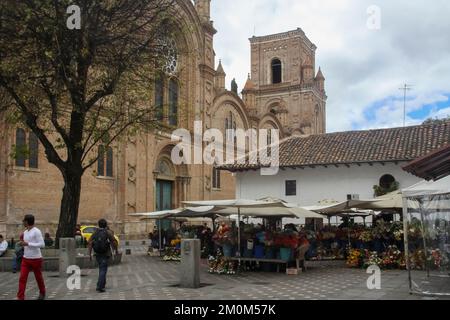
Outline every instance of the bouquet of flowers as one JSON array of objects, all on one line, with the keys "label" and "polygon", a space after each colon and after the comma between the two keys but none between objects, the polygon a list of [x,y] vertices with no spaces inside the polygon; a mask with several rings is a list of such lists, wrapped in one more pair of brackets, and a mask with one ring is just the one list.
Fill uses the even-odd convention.
[{"label": "bouquet of flowers", "polygon": [[404,231],[402,230],[397,230],[393,232],[395,240],[398,241],[402,241],[404,238]]},{"label": "bouquet of flowers", "polygon": [[415,250],[410,257],[410,263],[411,269],[422,270],[426,269],[425,268],[425,262],[426,258],[425,254],[423,250]]},{"label": "bouquet of flowers", "polygon": [[405,260],[404,259],[402,252],[395,246],[389,246],[386,251],[382,254],[382,265],[380,265],[384,268],[395,268],[399,267],[399,261]]},{"label": "bouquet of flowers", "polygon": [[296,249],[298,246],[298,234],[294,232],[286,232],[275,235],[274,244],[279,247],[286,248]]},{"label": "bouquet of flowers", "polygon": [[359,239],[360,240],[364,242],[368,242],[372,241],[373,237],[372,232],[368,231],[364,231],[360,234]]},{"label": "bouquet of flowers", "polygon": [[431,255],[428,259],[428,261],[431,265],[433,267],[440,269],[443,259],[441,252],[439,249],[435,249],[437,250],[431,250]]},{"label": "bouquet of flowers", "polygon": [[171,241],[171,247],[175,247],[181,243],[181,239],[178,238]]},{"label": "bouquet of flowers", "polygon": [[218,229],[216,233],[213,237],[213,239],[217,245],[221,246],[226,245],[233,245],[235,242],[235,237],[231,227],[225,224],[222,224]]},{"label": "bouquet of flowers", "polygon": [[413,218],[411,222],[408,225],[408,237],[415,238],[420,238],[422,234],[421,227],[421,223],[418,219],[414,218]]},{"label": "bouquet of flowers", "polygon": [[386,238],[390,231],[390,226],[385,221],[381,220],[378,220],[376,224],[372,231],[373,238],[377,239]]},{"label": "bouquet of flowers", "polygon": [[181,253],[180,249],[172,248],[170,248],[170,247],[166,249],[166,252],[163,258],[164,261],[180,261],[181,259]]},{"label": "bouquet of flowers", "polygon": [[219,250],[216,257],[212,256],[209,257],[208,260],[209,273],[224,274],[232,275],[236,274],[236,263],[229,261],[221,254],[220,250]]},{"label": "bouquet of flowers", "polygon": [[364,251],[356,249],[351,249],[346,263],[348,267],[355,268],[359,268],[363,265],[364,255]]},{"label": "bouquet of flowers", "polygon": [[370,252],[366,250],[365,252],[365,256],[369,258],[367,258],[365,259],[364,266],[366,268],[373,265],[380,266],[382,265],[382,259],[379,257],[377,252]]}]

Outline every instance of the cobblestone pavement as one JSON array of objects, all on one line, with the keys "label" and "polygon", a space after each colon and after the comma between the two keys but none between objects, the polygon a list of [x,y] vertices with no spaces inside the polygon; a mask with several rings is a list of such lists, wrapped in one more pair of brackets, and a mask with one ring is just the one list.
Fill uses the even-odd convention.
[{"label": "cobblestone pavement", "polygon": [[[366,284],[369,275],[364,270],[350,269],[341,264],[331,264],[312,262],[307,262],[308,269],[306,273],[301,273],[297,276],[290,276],[280,273],[245,272],[239,275],[214,275],[207,273],[206,264],[202,265],[201,281],[204,286],[198,290],[177,288],[179,263],[162,261],[159,257],[150,257],[146,255],[147,248],[136,241],[129,246],[121,248],[124,253],[127,248],[131,249],[131,255],[124,255],[122,264],[109,268],[106,293],[96,293],[95,288],[98,274],[98,270],[82,270],[81,285],[81,290],[67,290],[66,279],[59,278],[56,273],[48,272],[44,273],[47,290],[47,299],[68,300],[252,300],[256,299],[273,300],[295,300],[306,299],[317,300],[324,299],[351,300],[360,299],[367,300],[390,299],[437,299],[408,294],[408,286],[407,275],[406,271],[382,271],[382,290],[368,290]],[[0,273],[0,299],[15,299],[19,275],[10,273]],[[27,299],[37,299],[38,292],[34,277],[30,273],[26,295]]]}]

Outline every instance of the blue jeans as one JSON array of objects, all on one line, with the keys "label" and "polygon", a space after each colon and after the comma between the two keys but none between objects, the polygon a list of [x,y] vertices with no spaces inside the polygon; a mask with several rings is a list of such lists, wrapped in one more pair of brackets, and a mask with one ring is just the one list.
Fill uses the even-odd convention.
[{"label": "blue jeans", "polygon": [[106,282],[106,278],[108,267],[108,261],[109,257],[105,256],[97,255],[96,258],[99,268],[99,276],[97,284],[97,290],[101,290],[105,289]]},{"label": "blue jeans", "polygon": [[22,258],[17,258],[15,255],[12,259],[12,267],[13,271],[17,271],[19,270],[20,272]]}]

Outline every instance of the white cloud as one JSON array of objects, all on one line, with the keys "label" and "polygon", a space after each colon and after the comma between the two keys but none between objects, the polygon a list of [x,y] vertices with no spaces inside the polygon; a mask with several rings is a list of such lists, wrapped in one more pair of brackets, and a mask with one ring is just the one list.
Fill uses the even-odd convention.
[{"label": "white cloud", "polygon": [[[328,115],[328,132],[356,128],[366,128],[395,126],[403,124],[403,112],[402,93],[399,89],[405,82],[414,85],[413,91],[409,92],[408,112],[420,109],[425,104],[432,104],[443,101],[443,93],[450,93],[450,42],[448,38],[450,31],[450,1],[444,0],[429,1],[348,0],[212,0],[212,17],[219,32],[215,38],[215,50],[218,58],[222,59],[229,83],[234,76],[242,89],[250,69],[250,51],[248,38],[252,36],[256,29],[256,35],[270,34],[294,29],[300,27],[317,47],[316,67],[321,66],[327,80],[326,87],[329,98],[327,107]],[[367,29],[367,8],[374,4],[381,8],[381,30],[376,31]],[[395,97],[399,99],[388,99],[389,104],[380,106],[373,114],[376,118],[368,118],[365,113],[376,102],[383,101],[388,97]],[[432,116],[447,116],[449,108],[431,111]],[[413,124],[421,121],[408,118],[406,123]]]}]

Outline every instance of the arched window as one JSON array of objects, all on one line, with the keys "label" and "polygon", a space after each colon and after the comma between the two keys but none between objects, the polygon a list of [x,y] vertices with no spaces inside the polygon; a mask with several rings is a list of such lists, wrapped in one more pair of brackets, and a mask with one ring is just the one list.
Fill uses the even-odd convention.
[{"label": "arched window", "polygon": [[159,74],[155,81],[155,108],[156,116],[157,120],[161,121],[163,120],[164,112],[163,106],[164,104],[164,86],[163,77]]},{"label": "arched window", "polygon": [[267,146],[271,146],[272,142],[272,129],[267,129]]},{"label": "arched window", "polygon": [[[225,120],[225,128],[226,132],[225,132],[227,139],[227,141],[231,141],[233,138],[236,128],[236,123],[235,118],[232,112],[230,111],[226,119]],[[233,131],[227,131],[229,130],[234,130],[234,134]]]},{"label": "arched window", "polygon": [[174,79],[170,79],[169,84],[169,125],[176,126],[178,123],[178,102],[179,88],[178,83]]},{"label": "arched window", "polygon": [[212,187],[215,189],[220,189],[221,187],[221,171],[214,167],[213,166],[212,179]]},{"label": "arched window", "polygon": [[26,134],[24,129],[18,128],[16,131],[16,158],[15,165],[19,167],[25,167],[26,155]]},{"label": "arched window", "polygon": [[381,177],[379,181],[379,186],[385,189],[387,189],[391,188],[393,184],[396,180],[395,179],[392,175],[388,174],[386,174]]},{"label": "arched window", "polygon": [[280,60],[278,59],[273,59],[271,63],[272,77],[272,84],[277,84],[282,82],[282,65]]},{"label": "arched window", "polygon": [[106,154],[106,176],[109,177],[113,177],[113,151],[112,147],[109,147]]},{"label": "arched window", "polygon": [[108,147],[106,151],[104,145],[100,145],[98,149],[98,162],[97,160],[98,166],[98,170],[97,175],[101,177],[113,177],[113,151],[112,147]]},{"label": "arched window", "polygon": [[29,135],[29,167],[32,168],[38,168],[38,153],[39,155],[38,149],[38,145],[39,147],[37,136],[33,133],[31,132]]},{"label": "arched window", "polygon": [[105,164],[105,154],[104,149],[106,148],[102,145],[101,144],[98,148],[98,152],[97,169],[97,175],[100,176],[104,176]]}]

